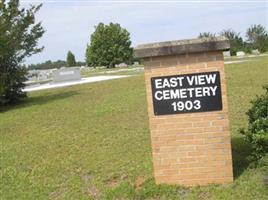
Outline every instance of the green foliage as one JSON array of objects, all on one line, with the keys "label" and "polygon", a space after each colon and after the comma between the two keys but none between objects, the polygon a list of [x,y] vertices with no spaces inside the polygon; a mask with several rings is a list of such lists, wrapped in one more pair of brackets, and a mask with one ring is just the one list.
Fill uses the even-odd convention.
[{"label": "green foliage", "polygon": [[68,51],[67,56],[66,63],[67,61],[67,66],[70,67],[77,65],[76,64],[75,58],[74,54],[70,51]]},{"label": "green foliage", "polygon": [[268,85],[267,85],[263,88],[266,90],[265,94],[258,97],[254,100],[251,102],[252,106],[247,113],[248,117],[249,124],[247,130],[241,130],[242,134],[246,135],[245,136],[246,141],[250,143],[253,149],[252,153],[250,157],[251,160],[258,160],[263,158],[268,152]]},{"label": "green foliage", "polygon": [[39,69],[48,69],[59,68],[67,65],[66,61],[59,60],[52,62],[54,61],[48,60],[42,63],[32,64],[28,65],[28,69],[30,70]]},{"label": "green foliage", "polygon": [[43,35],[44,31],[40,23],[35,24],[35,13],[40,9],[41,5],[35,6],[30,6],[29,10],[19,7],[19,0],[13,0],[7,1],[3,0],[0,4],[0,105],[8,103],[13,103],[18,101],[27,95],[22,91],[23,85],[24,87],[23,81],[25,81],[26,70],[20,66],[24,59],[24,58],[40,52],[43,50],[43,47],[39,48],[37,46],[38,39]]},{"label": "green foliage", "polygon": [[[253,25],[247,29],[246,34],[247,41],[243,41],[243,40],[239,33],[236,33],[234,30],[230,29],[226,29],[221,32],[220,31],[220,35],[224,36],[229,39],[230,43],[230,51],[231,55],[236,55],[237,50],[238,51],[245,51],[246,53],[250,53],[254,49],[258,49],[261,53],[264,52],[268,51],[268,34],[266,30],[263,26],[259,24],[254,24],[256,25]],[[204,38],[202,37],[211,38],[216,37],[216,33],[206,32],[200,32],[198,38]]]},{"label": "green foliage", "polygon": [[226,29],[228,30],[224,30],[219,34],[225,37],[229,40],[230,44],[230,51],[231,55],[236,55],[236,52],[239,51],[243,50],[244,46],[242,37],[240,37],[240,34],[235,32],[235,31],[231,29]]},{"label": "green foliage", "polygon": [[203,32],[199,33],[198,39],[199,38],[212,38],[216,37],[216,34],[215,33],[207,32]]},{"label": "green foliage", "polygon": [[251,45],[252,49],[257,49],[261,52],[263,52],[268,51],[268,34],[266,30],[263,26],[259,24],[255,24],[248,28],[246,32],[246,36],[248,41]]},{"label": "green foliage", "polygon": [[88,66],[105,66],[108,68],[114,67],[116,63],[117,64],[124,62],[129,63],[132,57],[132,53],[133,51],[131,47],[130,35],[128,31],[120,26],[119,24],[115,23],[111,23],[108,25],[102,24],[104,23],[99,23],[95,28],[95,32],[91,36],[90,43],[87,47],[86,52],[86,61]]},{"label": "green foliage", "polygon": [[[64,66],[67,66],[67,62],[62,60],[53,61],[49,60],[46,61],[42,63],[32,64],[28,65],[28,70],[39,69],[47,69],[60,68]],[[76,61],[76,66],[84,66],[87,64],[84,62]]]}]

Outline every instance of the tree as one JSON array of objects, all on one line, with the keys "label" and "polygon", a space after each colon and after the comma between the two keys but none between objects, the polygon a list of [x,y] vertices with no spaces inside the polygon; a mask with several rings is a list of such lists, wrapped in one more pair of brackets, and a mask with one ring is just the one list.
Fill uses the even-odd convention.
[{"label": "tree", "polygon": [[257,49],[261,52],[264,52],[268,50],[268,34],[266,30],[261,24],[255,25],[257,24],[253,25],[247,29],[246,34],[247,41],[250,43],[253,49]]},{"label": "tree", "polygon": [[242,37],[240,37],[240,33],[236,33],[235,31],[231,29],[226,29],[228,30],[224,30],[219,34],[225,37],[229,40],[230,44],[230,51],[231,55],[236,55],[236,52],[243,49],[244,47],[244,45]]},{"label": "tree", "polygon": [[66,58],[68,68],[69,67],[77,65],[76,64],[75,58],[74,54],[70,51],[68,51],[67,56],[67,60]]},{"label": "tree", "polygon": [[203,32],[199,33],[198,39],[199,38],[212,38],[216,37],[216,34],[215,33],[207,32]]},{"label": "tree", "polygon": [[41,23],[35,23],[35,14],[40,8],[42,4],[35,6],[31,5],[28,10],[19,6],[19,0],[11,0],[7,1],[3,0],[0,3],[0,105],[17,102],[27,95],[21,90],[24,86],[23,82],[26,80],[26,69],[21,66],[25,58],[42,51],[44,47],[37,47],[37,43],[39,38],[44,34],[44,30],[41,25]]},{"label": "tree", "polygon": [[132,57],[132,53],[133,51],[131,47],[130,35],[128,31],[120,26],[119,24],[115,23],[111,23],[108,25],[102,24],[104,23],[99,23],[95,28],[95,32],[91,36],[90,43],[87,47],[86,52],[86,61],[88,66],[105,66],[108,68],[114,67],[116,63],[117,64],[124,62],[129,63]]}]

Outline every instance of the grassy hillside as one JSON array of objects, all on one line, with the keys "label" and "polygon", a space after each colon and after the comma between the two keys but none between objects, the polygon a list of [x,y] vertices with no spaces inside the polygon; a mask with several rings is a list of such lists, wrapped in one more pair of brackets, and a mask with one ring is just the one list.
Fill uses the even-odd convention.
[{"label": "grassy hillside", "polygon": [[250,151],[250,147],[243,141],[238,129],[247,125],[247,119],[245,113],[250,105],[249,101],[262,92],[261,86],[268,82],[268,67],[267,57],[262,57],[250,62],[226,65],[230,116],[235,179],[234,183],[225,186],[213,185],[205,187],[199,187],[187,188],[163,185],[156,186],[153,179],[151,151],[146,105],[144,81],[143,75],[117,80],[81,85],[58,89],[30,93],[26,102],[14,107],[9,107],[0,113],[1,155],[0,169],[1,173],[0,189],[1,199],[244,199],[267,199],[268,193],[262,181],[263,174],[268,171],[266,166],[253,169],[248,168],[246,157]]}]

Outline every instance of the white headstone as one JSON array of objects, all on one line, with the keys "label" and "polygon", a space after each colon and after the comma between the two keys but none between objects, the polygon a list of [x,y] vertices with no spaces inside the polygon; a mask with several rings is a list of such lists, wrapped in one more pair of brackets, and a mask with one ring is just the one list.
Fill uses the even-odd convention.
[{"label": "white headstone", "polygon": [[236,54],[237,57],[244,57],[245,56],[245,52],[241,51],[238,51]]},{"label": "white headstone", "polygon": [[135,63],[134,61],[134,66],[140,65],[138,64],[140,63],[136,61]]},{"label": "white headstone", "polygon": [[127,64],[125,63],[121,63],[117,65],[115,66],[117,67],[127,67]]},{"label": "white headstone", "polygon": [[230,57],[231,56],[230,51],[224,51],[223,53],[224,57]]},{"label": "white headstone", "polygon": [[259,55],[260,53],[258,49],[255,49],[250,52],[255,55]]},{"label": "white headstone", "polygon": [[62,68],[54,71],[53,74],[53,82],[65,82],[70,81],[81,80],[80,68],[78,67],[69,67],[65,68]]}]

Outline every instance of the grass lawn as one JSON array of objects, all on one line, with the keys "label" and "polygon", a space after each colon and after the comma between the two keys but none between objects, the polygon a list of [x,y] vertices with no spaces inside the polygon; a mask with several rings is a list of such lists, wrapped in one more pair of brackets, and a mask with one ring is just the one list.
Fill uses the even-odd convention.
[{"label": "grass lawn", "polygon": [[233,154],[235,179],[234,183],[227,185],[214,185],[188,188],[176,186],[158,185],[154,184],[150,141],[145,94],[144,79],[142,74],[128,78],[68,87],[30,93],[28,99],[23,103],[14,107],[7,107],[0,114],[1,154],[0,168],[1,172],[0,191],[0,199],[131,199],[232,199],[255,200],[268,199],[268,190],[263,183],[263,175],[268,172],[267,167],[249,168],[246,157],[250,152],[250,148],[243,140],[237,129],[247,126],[247,118],[245,114],[250,105],[249,101],[262,92],[262,85],[268,82],[268,57],[260,57],[252,62],[226,65]]}]

